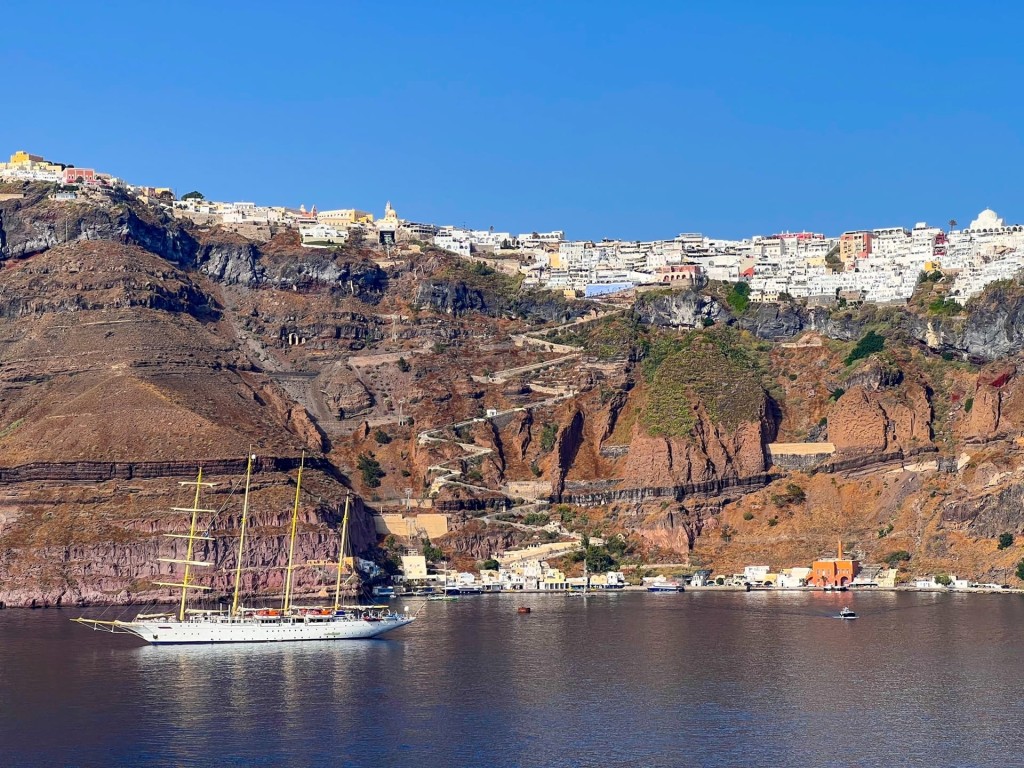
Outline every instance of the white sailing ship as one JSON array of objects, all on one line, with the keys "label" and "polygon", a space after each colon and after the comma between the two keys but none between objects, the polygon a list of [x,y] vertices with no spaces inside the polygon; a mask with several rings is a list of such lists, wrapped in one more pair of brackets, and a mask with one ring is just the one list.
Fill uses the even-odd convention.
[{"label": "white sailing ship", "polygon": [[304,457],[300,464],[291,524],[283,603],[281,609],[246,607],[240,604],[240,584],[248,516],[250,481],[255,455],[248,456],[232,605],[229,610],[205,610],[188,608],[187,603],[190,591],[207,591],[211,589],[194,581],[194,570],[210,567],[211,563],[194,559],[196,541],[213,541],[210,537],[197,532],[200,514],[215,514],[214,510],[200,508],[201,489],[214,484],[203,482],[201,468],[195,481],[180,484],[195,486],[193,506],[188,508],[173,508],[177,512],[190,513],[189,534],[164,534],[170,538],[187,538],[187,553],[184,559],[162,558],[161,561],[184,565],[182,582],[156,582],[160,586],[181,588],[178,612],[172,613],[140,614],[130,621],[93,619],[78,617],[74,621],[97,630],[134,635],[153,645],[184,644],[249,643],[373,638],[411,623],[415,617],[393,612],[386,606],[341,605],[340,601],[350,503],[347,497],[341,533],[333,607],[306,607],[293,605],[294,550]]}]

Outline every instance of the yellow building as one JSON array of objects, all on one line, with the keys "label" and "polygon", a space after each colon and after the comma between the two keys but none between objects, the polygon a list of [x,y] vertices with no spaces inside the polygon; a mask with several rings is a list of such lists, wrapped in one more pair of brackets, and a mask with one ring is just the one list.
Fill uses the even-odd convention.
[{"label": "yellow building", "polygon": [[559,570],[555,569],[548,570],[543,579],[538,586],[541,590],[552,591],[564,591],[568,589],[568,584],[565,574]]},{"label": "yellow building", "polygon": [[406,581],[427,579],[427,567],[424,555],[402,555],[402,568]]},{"label": "yellow building", "polygon": [[344,228],[358,224],[372,224],[374,220],[373,214],[368,212],[355,209],[335,209],[337,210],[322,211],[317,213],[317,223],[331,226]]},{"label": "yellow building", "polygon": [[879,587],[886,588],[895,588],[897,583],[898,573],[898,569],[892,568],[887,569],[882,569],[876,577],[875,580]]},{"label": "yellow building", "polygon": [[60,175],[63,170],[63,165],[46,161],[43,157],[20,150],[11,155],[8,163],[0,163],[0,171],[14,172],[53,173]]},{"label": "yellow building", "polygon": [[38,163],[45,162],[44,157],[30,154],[20,149],[11,155],[9,163],[11,165],[19,165],[40,162]]},{"label": "yellow building", "polygon": [[423,513],[407,516],[400,513],[383,513],[374,515],[374,520],[376,531],[379,535],[392,535],[411,538],[421,538],[425,537],[433,539],[441,537],[449,532],[449,516],[442,513]]}]

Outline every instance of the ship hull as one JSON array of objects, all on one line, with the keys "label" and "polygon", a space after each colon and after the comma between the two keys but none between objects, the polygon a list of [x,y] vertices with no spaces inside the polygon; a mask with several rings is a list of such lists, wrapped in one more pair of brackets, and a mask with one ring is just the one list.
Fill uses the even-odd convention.
[{"label": "ship hull", "polygon": [[400,617],[393,619],[368,620],[362,619],[319,621],[219,622],[213,621],[157,622],[120,622],[118,629],[135,635],[152,645],[162,645],[260,643],[362,639],[373,638],[411,623],[413,618]]}]

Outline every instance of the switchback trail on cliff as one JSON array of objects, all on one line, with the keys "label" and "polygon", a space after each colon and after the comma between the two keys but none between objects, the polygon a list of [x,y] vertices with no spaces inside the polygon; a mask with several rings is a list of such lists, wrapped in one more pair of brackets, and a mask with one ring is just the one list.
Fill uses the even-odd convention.
[{"label": "switchback trail on cliff", "polygon": [[[430,493],[434,493],[446,484],[509,496],[504,491],[470,484],[454,479],[462,475],[462,470],[450,465],[492,453],[493,449],[459,441],[454,432],[460,428],[519,413],[546,407],[575,396],[577,392],[569,387],[562,391],[530,404],[496,412],[490,416],[463,420],[421,431],[418,436],[418,443],[423,446],[448,442],[455,444],[464,451],[464,455],[428,467],[428,473],[441,473],[431,482]],[[516,346],[531,344],[547,347],[551,351],[568,352],[550,360],[510,368],[492,373],[486,376],[473,376],[474,380],[486,383],[502,383],[509,377],[546,369],[579,359],[583,352],[582,348],[537,338],[540,333],[556,333],[566,328],[596,321],[614,314],[623,313],[626,309],[617,308],[575,319],[551,328],[529,330],[511,337]]]}]

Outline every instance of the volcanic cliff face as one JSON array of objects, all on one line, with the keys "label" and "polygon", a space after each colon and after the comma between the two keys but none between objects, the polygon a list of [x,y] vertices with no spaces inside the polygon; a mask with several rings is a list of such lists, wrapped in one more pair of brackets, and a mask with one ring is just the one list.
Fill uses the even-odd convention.
[{"label": "volcanic cliff face", "polygon": [[59,244],[80,241],[99,241],[134,244],[175,264],[188,267],[194,262],[198,247],[196,240],[185,228],[160,211],[133,203],[131,199],[118,192],[80,201],[60,201],[48,199],[43,185],[25,185],[25,198],[0,202],[0,254],[5,258],[23,258],[42,252]]},{"label": "volcanic cliff face", "polygon": [[[246,592],[274,593],[299,456],[308,453],[298,548],[310,567],[302,588],[318,592],[337,553],[339,510],[353,489],[352,550],[382,562],[367,504],[411,516],[390,550],[423,547],[417,503],[449,515],[449,534],[433,542],[461,568],[512,546],[573,533],[623,538],[648,561],[701,562],[723,571],[757,560],[779,566],[802,565],[843,538],[870,560],[905,549],[912,569],[946,569],[980,577],[1013,564],[1014,551],[994,550],[994,535],[1024,532],[1024,518],[1006,509],[1023,487],[1024,390],[1016,371],[1018,286],[997,286],[957,315],[910,308],[807,309],[788,302],[729,309],[724,290],[649,292],[632,303],[594,304],[522,288],[518,279],[430,248],[398,247],[387,261],[363,248],[303,249],[287,230],[256,242],[224,229],[198,227],[117,193],[64,203],[28,186],[25,199],[0,203],[0,320],[0,602],[136,601],[172,596],[151,583],[171,571],[157,557],[181,558],[180,541],[159,536],[182,528],[176,482],[189,480],[200,463],[219,485],[212,498],[211,582],[222,594],[234,563],[242,456],[259,456]],[[501,512],[518,499],[541,499],[541,507]]]},{"label": "volcanic cliff face", "polygon": [[715,298],[696,291],[673,292],[643,299],[637,305],[637,311],[643,322],[662,327],[679,328],[696,328],[710,322],[734,325],[763,339],[783,342],[810,331],[838,341],[856,341],[874,324],[882,323],[939,353],[953,354],[983,363],[1018,354],[1024,347],[1024,292],[1019,285],[1005,281],[988,287],[984,293],[971,301],[962,313],[951,315],[902,311],[895,308],[870,305],[847,309],[808,308],[789,302],[752,304],[746,312],[736,315]]},{"label": "volcanic cliff face", "polygon": [[[321,455],[328,443],[307,410],[260,368],[260,345],[236,334],[237,316],[225,313],[218,280],[231,285],[240,253],[247,256],[246,287],[261,284],[250,275],[257,255],[273,283],[329,284],[350,295],[378,295],[386,280],[372,261],[330,259],[309,272],[308,259],[289,261],[279,250],[268,257],[242,245],[230,256],[154,210],[130,201],[59,203],[37,196],[3,204],[4,255],[13,258],[0,273],[0,312],[5,328],[0,344],[0,474],[5,492],[0,538],[0,602],[120,601],[167,596],[148,583],[171,568],[156,557],[181,558],[181,540],[161,537],[163,530],[181,532],[182,515],[167,512],[168,505],[189,506],[168,494],[202,465],[219,484],[237,487],[247,451],[259,455],[263,503],[247,555],[249,591],[270,592],[280,583],[280,537],[290,514],[291,501],[272,489],[283,486],[302,449]],[[314,504],[304,500],[302,534],[297,545],[303,559],[321,561],[336,557],[341,506],[345,495],[344,474],[327,457],[311,457],[324,468],[308,480],[319,489]],[[209,553],[221,563],[213,587],[224,588],[239,501],[233,497],[217,520],[199,521],[220,531]],[[357,497],[351,528],[352,551],[371,556],[375,550],[372,524]],[[201,269],[220,257],[225,271]]]},{"label": "volcanic cliff face", "polygon": [[[193,488],[177,489],[167,478],[119,480],[89,484],[70,478],[60,484],[27,482],[8,487],[0,509],[0,536],[5,545],[0,554],[0,566],[5,576],[3,598],[8,605],[64,605],[88,603],[138,603],[174,599],[178,593],[153,582],[178,582],[174,565],[160,559],[186,559],[187,540],[163,536],[166,532],[187,533],[189,516],[170,507],[191,507]],[[256,473],[252,486],[242,585],[245,595],[271,596],[280,593],[286,565],[294,478],[265,462],[267,471]],[[332,480],[313,470],[304,475],[304,484],[317,492],[302,495],[294,561],[300,565],[313,562],[317,565],[296,569],[294,582],[299,593],[317,593],[326,588],[333,594],[337,569],[324,561],[326,553],[337,553],[344,500],[321,495],[332,487]],[[192,558],[212,563],[214,567],[202,571],[202,584],[213,587],[213,599],[224,599],[233,590],[241,509],[241,486],[238,475],[223,475],[214,470],[203,478],[214,483],[202,500],[215,514],[200,516],[201,531],[213,541],[198,541]],[[354,509],[348,535],[352,551],[364,552],[374,548],[374,532],[360,506]],[[168,476],[187,473],[192,466],[163,466]],[[358,585],[346,579],[346,593],[351,595]]]},{"label": "volcanic cliff face", "polygon": [[955,317],[913,315],[908,317],[907,328],[912,337],[940,352],[960,354],[977,361],[992,361],[1020,353],[1024,346],[1024,291],[1020,285],[1004,282],[991,285],[982,295],[970,301],[964,314]]}]

